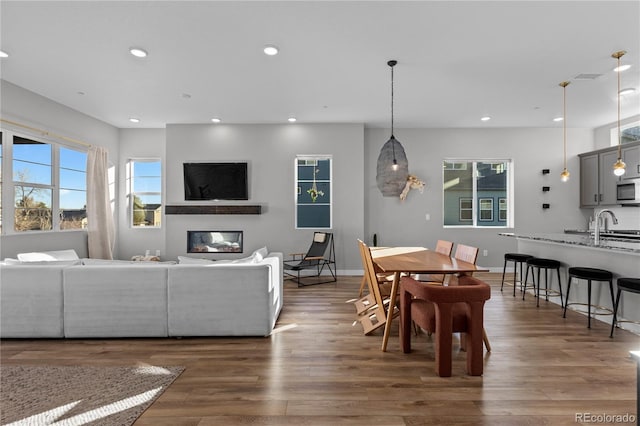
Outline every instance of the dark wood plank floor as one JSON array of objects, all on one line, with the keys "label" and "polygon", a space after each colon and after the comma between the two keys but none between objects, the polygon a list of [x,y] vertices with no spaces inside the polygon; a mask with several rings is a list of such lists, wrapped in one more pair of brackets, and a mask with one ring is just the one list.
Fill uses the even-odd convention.
[{"label": "dark wood plank floor", "polygon": [[431,338],[424,334],[414,337],[413,353],[404,355],[399,349],[397,323],[392,333],[387,353],[381,352],[382,329],[370,336],[364,336],[359,325],[352,326],[356,313],[349,300],[355,298],[361,277],[340,277],[337,283],[298,288],[290,281],[285,284],[285,304],[274,334],[268,338],[203,338],[91,340],[3,340],[0,349],[2,363],[20,365],[183,365],[187,369],[136,422],[137,426],[288,425],[574,425],[578,415],[636,415],[636,366],[629,356],[629,350],[640,350],[640,336],[618,329],[613,340],[609,338],[609,325],[596,320],[588,330],[585,316],[571,311],[563,320],[560,305],[544,301],[537,309],[533,296],[513,298],[511,286],[501,293],[499,287],[500,274],[477,274],[492,284],[492,298],[485,307],[485,327],[494,350],[485,356],[484,377],[468,377],[464,370],[465,353],[460,351],[455,340],[453,378],[440,378],[434,374],[434,352]]}]

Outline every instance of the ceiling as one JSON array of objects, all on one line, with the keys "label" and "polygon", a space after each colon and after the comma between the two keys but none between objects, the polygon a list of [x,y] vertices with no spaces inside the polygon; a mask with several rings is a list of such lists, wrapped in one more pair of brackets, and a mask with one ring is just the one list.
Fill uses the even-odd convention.
[{"label": "ceiling", "polygon": [[[296,116],[299,123],[362,123],[375,128],[390,127],[391,73],[386,61],[395,58],[395,124],[396,128],[559,127],[552,119],[562,115],[562,81],[567,80],[567,126],[593,128],[617,121],[617,76],[612,52],[627,50],[621,61],[633,67],[620,74],[622,88],[635,87],[635,94],[622,97],[621,112],[623,119],[640,113],[640,1],[308,1],[192,1],[4,1],[0,2],[1,35],[0,48],[11,56],[0,60],[0,78],[120,128],[157,128],[169,123],[209,123],[212,117],[220,117],[223,123],[285,123],[289,116]],[[143,60],[128,53],[131,46],[140,46],[150,53]],[[278,45],[280,54],[269,57],[261,51],[266,44]],[[586,74],[596,74],[597,78],[576,78]],[[130,123],[129,117],[140,118],[139,124]],[[479,121],[485,115],[493,117],[489,122]]]}]

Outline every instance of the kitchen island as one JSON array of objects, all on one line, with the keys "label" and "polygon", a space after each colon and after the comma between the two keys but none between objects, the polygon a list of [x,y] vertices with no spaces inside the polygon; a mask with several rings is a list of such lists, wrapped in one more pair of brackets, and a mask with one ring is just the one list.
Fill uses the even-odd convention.
[{"label": "kitchen island", "polygon": [[[501,233],[502,236],[516,238],[518,252],[532,255],[538,257],[558,260],[563,264],[561,271],[563,291],[566,292],[568,277],[568,268],[578,266],[604,269],[613,272],[615,277],[627,277],[640,278],[640,240],[617,238],[602,238],[599,244],[595,245],[592,237],[588,235],[555,233],[551,234],[538,233],[525,234]],[[640,321],[640,295],[623,291],[617,318],[621,320]],[[594,282],[592,288],[592,304],[612,308],[613,304],[607,284]],[[569,297],[570,302],[587,303],[587,286],[574,280]],[[622,322],[620,326],[636,333],[640,334],[640,325]],[[612,315],[599,315],[594,317],[611,325]],[[592,322],[592,328],[605,330],[603,325]],[[553,279],[552,288],[558,289],[557,284]],[[614,286],[614,294],[618,291]],[[609,333],[609,326],[605,331]]]}]

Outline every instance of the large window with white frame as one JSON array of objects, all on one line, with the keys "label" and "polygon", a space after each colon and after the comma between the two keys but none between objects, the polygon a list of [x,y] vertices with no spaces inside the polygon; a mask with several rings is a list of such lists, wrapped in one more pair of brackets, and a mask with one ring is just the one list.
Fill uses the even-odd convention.
[{"label": "large window with white frame", "polygon": [[305,228],[328,229],[332,227],[332,189],[331,185],[332,173],[332,156],[318,156],[300,155],[296,157],[295,170],[295,223],[296,228]]},{"label": "large window with white frame", "polygon": [[127,163],[127,179],[129,214],[130,226],[136,228],[157,228],[161,227],[162,208],[162,178],[161,163],[160,159],[154,158],[152,159],[130,159]]},{"label": "large window with white frame", "polygon": [[27,136],[9,131],[3,131],[1,148],[2,174],[2,185],[0,210],[2,214],[0,224],[2,233],[6,234],[39,231],[76,230],[86,228],[86,159],[87,155],[85,147],[72,147],[52,142],[43,138]]},{"label": "large window with white frame", "polygon": [[511,160],[486,160],[448,159],[443,161],[443,208],[444,226],[455,227],[513,227],[512,202],[513,198],[512,171],[513,165]]}]

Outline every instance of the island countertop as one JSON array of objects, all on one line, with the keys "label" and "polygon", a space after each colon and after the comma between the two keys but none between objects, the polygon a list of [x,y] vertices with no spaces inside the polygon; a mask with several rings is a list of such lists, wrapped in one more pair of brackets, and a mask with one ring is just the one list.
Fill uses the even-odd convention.
[{"label": "island countertop", "polygon": [[510,237],[514,237],[518,239],[552,243],[575,246],[579,246],[596,250],[601,250],[611,252],[623,252],[627,254],[634,254],[640,256],[640,241],[621,238],[602,238],[599,244],[595,246],[593,238],[588,235],[557,233],[500,233],[499,235]]}]

